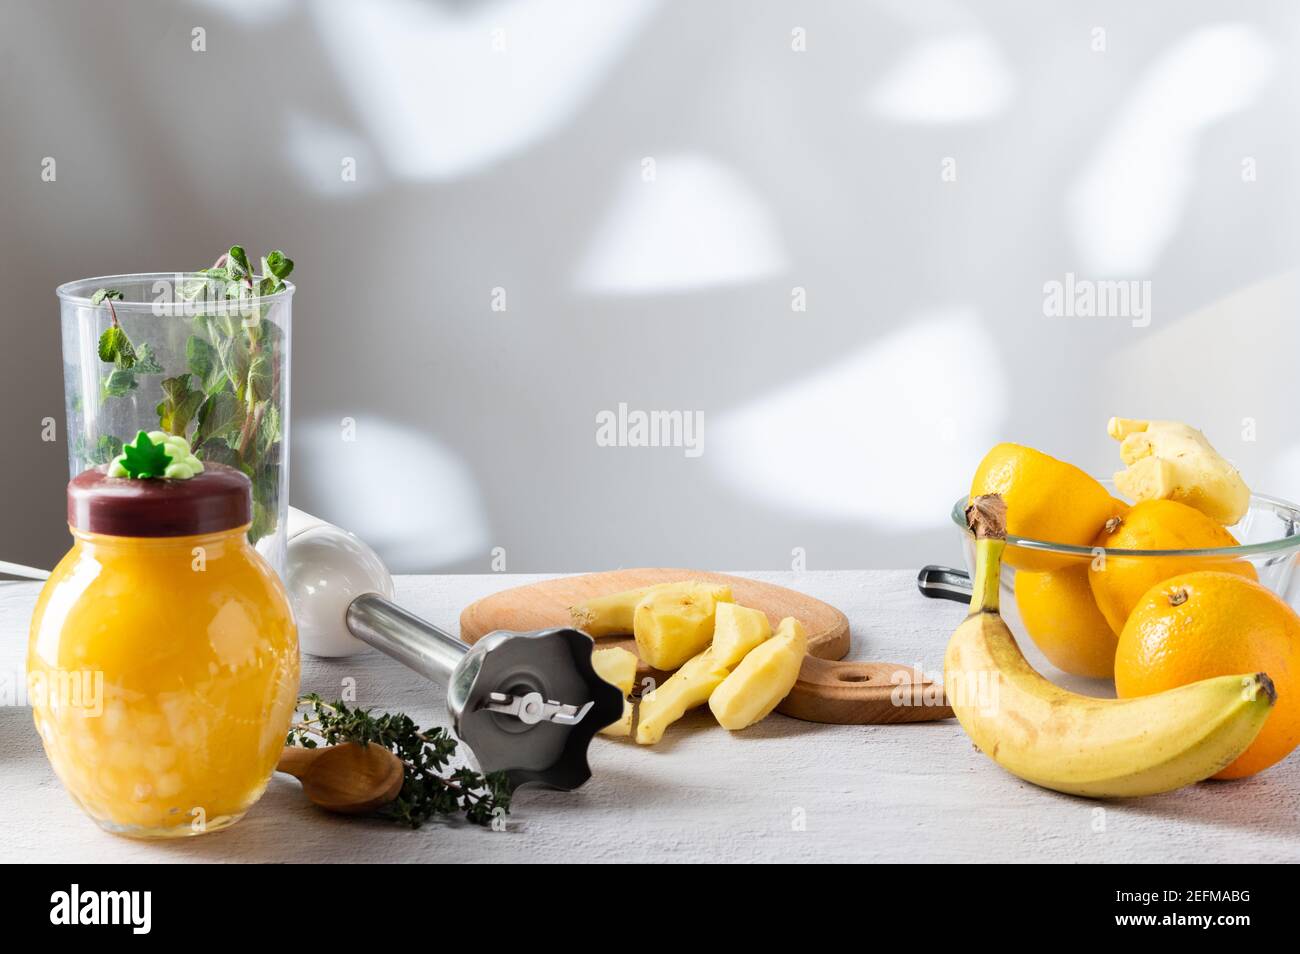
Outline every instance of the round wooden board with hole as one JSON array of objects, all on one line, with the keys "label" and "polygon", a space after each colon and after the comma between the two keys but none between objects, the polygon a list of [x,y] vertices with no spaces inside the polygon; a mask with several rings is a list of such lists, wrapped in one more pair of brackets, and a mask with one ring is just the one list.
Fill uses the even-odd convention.
[{"label": "round wooden board with hole", "polygon": [[805,659],[796,685],[778,707],[778,712],[807,721],[840,724],[888,724],[927,721],[949,718],[953,715],[941,688],[912,667],[882,662],[830,661],[810,656]]},{"label": "round wooden board with hole", "polygon": [[[464,609],[460,619],[460,639],[471,644],[495,630],[528,631],[573,625],[568,607],[588,599],[665,582],[700,580],[730,585],[736,603],[765,611],[774,628],[787,615],[799,619],[807,631],[810,648],[797,684],[776,711],[807,721],[846,724],[872,724],[920,721],[951,716],[951,711],[942,705],[901,705],[896,702],[897,679],[914,679],[912,696],[918,698],[936,691],[909,667],[875,662],[836,662],[849,653],[850,637],[848,618],[838,609],[798,591],[747,578],[697,570],[666,568],[638,568],[564,577],[509,589],[477,601]],[[600,638],[597,647],[619,646],[636,653],[635,640],[628,636]],[[641,664],[640,674],[661,681],[668,675]]]}]

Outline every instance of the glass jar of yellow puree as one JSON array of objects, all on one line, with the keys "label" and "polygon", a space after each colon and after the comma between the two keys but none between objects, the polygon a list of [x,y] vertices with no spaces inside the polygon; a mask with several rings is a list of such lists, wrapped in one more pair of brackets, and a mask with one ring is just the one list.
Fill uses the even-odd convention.
[{"label": "glass jar of yellow puree", "polygon": [[43,587],[31,624],[28,660],[29,695],[47,756],[68,791],[87,814],[108,831],[137,837],[178,837],[218,830],[236,822],[263,793],[282,750],[299,689],[299,654],[296,631],[282,583],[246,540],[251,511],[249,480],[236,469],[210,463],[188,479],[110,477],[103,467],[85,471],[68,485],[68,516],[74,544]]}]

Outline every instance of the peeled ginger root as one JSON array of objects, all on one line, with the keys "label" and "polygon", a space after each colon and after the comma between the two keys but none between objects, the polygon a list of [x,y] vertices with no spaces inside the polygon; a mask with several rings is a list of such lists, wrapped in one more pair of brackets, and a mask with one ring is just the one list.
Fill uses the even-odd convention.
[{"label": "peeled ginger root", "polygon": [[1236,524],[1248,511],[1250,492],[1236,468],[1218,453],[1199,430],[1176,421],[1154,421],[1111,418],[1108,424],[1108,435],[1121,442],[1121,457],[1127,468],[1114,475],[1116,489],[1137,502],[1155,499],[1171,499],[1193,507],[1224,526]]},{"label": "peeled ginger root", "polygon": [[592,656],[592,664],[598,676],[620,689],[624,696],[624,707],[622,717],[617,721],[599,730],[601,734],[612,736],[630,736],[633,717],[633,706],[627,697],[631,695],[635,682],[637,667],[637,658],[635,654],[623,648],[594,649]]},{"label": "peeled ginger root", "polygon": [[633,630],[638,653],[648,666],[665,671],[674,670],[709,646],[713,637],[717,604],[733,602],[730,586],[693,581],[654,588],[636,605],[633,616]]},{"label": "peeled ginger root", "polygon": [[743,729],[765,718],[789,693],[796,683],[807,649],[807,638],[803,625],[796,619],[788,617],[781,621],[774,635],[749,652],[713,692],[709,698],[709,706],[719,724],[732,731]]},{"label": "peeled ginger root", "polygon": [[728,670],[718,662],[710,649],[706,649],[687,662],[665,682],[641,699],[636,736],[637,743],[650,745],[659,742],[666,728],[679,719],[690,709],[704,704],[715,690],[728,676]]},{"label": "peeled ginger root", "polygon": [[711,648],[714,656],[720,664],[729,669],[735,666],[753,649],[771,637],[772,631],[766,613],[734,603],[718,603],[716,608],[714,633]]},{"label": "peeled ginger root", "polygon": [[633,613],[637,603],[656,587],[650,586],[586,600],[568,608],[574,626],[594,638],[631,634],[633,626]]}]

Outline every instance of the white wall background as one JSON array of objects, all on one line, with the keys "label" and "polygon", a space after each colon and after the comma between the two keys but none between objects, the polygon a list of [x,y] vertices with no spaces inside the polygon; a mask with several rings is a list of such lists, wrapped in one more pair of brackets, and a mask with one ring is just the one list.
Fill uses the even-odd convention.
[{"label": "white wall background", "polygon": [[[568,570],[649,564],[778,569],[801,547],[808,567],[902,567],[958,557],[947,514],[985,448],[1000,438],[1029,443],[1105,475],[1117,462],[1103,428],[1108,415],[1179,417],[1200,424],[1260,490],[1300,498],[1300,428],[1296,391],[1300,8],[1291,3],[775,2],[636,0],[201,0],[116,3],[6,0],[0,8],[0,396],[0,558],[50,565],[67,545],[62,519],[65,448],[40,442],[40,418],[62,413],[55,284],[86,275],[199,266],[231,242],[286,249],[297,261],[292,501],[369,537],[399,571],[486,571],[498,546],[510,570]],[[1152,320],[1044,317],[1043,284],[1070,274],[1151,282]],[[597,446],[596,415],[619,406],[704,413],[704,451]],[[357,443],[339,441],[341,418],[356,419]],[[58,181],[41,182],[44,156],[57,157]],[[356,159],[356,182],[341,180],[342,158]],[[805,289],[806,311],[792,311],[793,288]],[[206,52],[192,50],[193,28],[205,30]]]}]

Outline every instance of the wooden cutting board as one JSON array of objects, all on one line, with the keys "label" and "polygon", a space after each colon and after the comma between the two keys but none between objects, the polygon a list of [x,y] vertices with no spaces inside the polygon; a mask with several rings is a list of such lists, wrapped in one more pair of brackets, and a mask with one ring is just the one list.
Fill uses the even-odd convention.
[{"label": "wooden cutting board", "polygon": [[[695,570],[667,568],[638,568],[566,577],[509,589],[472,603],[460,614],[460,639],[471,644],[495,630],[526,631],[573,625],[568,607],[588,599],[665,582],[700,580],[731,585],[735,602],[766,612],[774,628],[784,616],[799,618],[808,634],[809,654],[796,685],[777,711],[808,721],[844,724],[867,724],[921,721],[952,716],[939,694],[939,705],[899,706],[895,698],[899,684],[934,695],[934,687],[912,668],[890,663],[839,662],[851,648],[848,618],[837,608],[794,590],[746,578]],[[619,646],[636,653],[635,641],[630,637],[603,637],[596,642],[601,647]],[[661,682],[668,675],[641,664],[640,674]]]},{"label": "wooden cutting board", "polygon": [[[808,635],[810,655],[839,660],[847,654],[850,644],[848,620],[842,612],[814,598],[783,587],[739,577],[688,569],[650,568],[611,571],[557,579],[506,590],[469,605],[460,617],[461,640],[472,644],[490,632],[501,629],[525,631],[573,625],[568,608],[587,599],[667,582],[698,580],[730,585],[736,602],[766,612],[774,628],[784,616],[794,616],[802,622]],[[603,637],[597,642],[601,647],[620,646],[636,653],[635,641],[630,637]],[[645,673],[657,674],[643,665]]]}]

